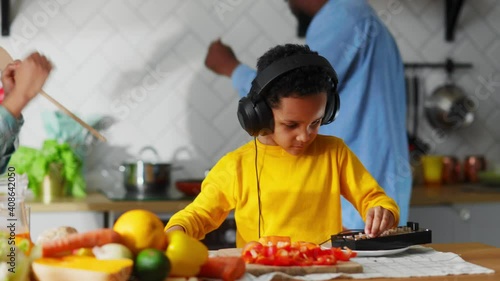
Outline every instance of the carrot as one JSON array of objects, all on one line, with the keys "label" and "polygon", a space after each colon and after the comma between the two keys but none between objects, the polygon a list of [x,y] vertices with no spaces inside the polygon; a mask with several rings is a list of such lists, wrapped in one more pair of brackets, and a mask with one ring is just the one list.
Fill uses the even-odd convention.
[{"label": "carrot", "polygon": [[210,257],[206,263],[202,265],[198,277],[214,278],[221,279],[225,281],[233,281],[238,279],[242,277],[246,270],[246,266],[244,260],[240,257]]},{"label": "carrot", "polygon": [[105,244],[112,243],[122,243],[122,237],[118,233],[111,229],[104,228],[87,232],[70,234],[65,237],[56,240],[48,241],[42,244],[42,254],[44,257],[55,256],[59,254],[81,248],[90,248],[96,246],[101,246]]}]

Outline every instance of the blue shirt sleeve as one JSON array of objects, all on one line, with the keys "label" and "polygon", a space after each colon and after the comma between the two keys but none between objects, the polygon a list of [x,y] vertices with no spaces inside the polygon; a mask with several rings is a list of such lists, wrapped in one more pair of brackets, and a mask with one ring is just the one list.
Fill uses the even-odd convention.
[{"label": "blue shirt sleeve", "polygon": [[[320,128],[320,134],[332,135],[341,138],[358,157],[370,173],[384,189],[387,194],[397,201],[400,208],[400,225],[405,225],[408,218],[412,181],[409,159],[408,141],[406,133],[406,99],[404,79],[404,65],[395,40],[375,10],[364,0],[329,0],[314,17],[307,31],[306,42],[310,48],[326,58],[337,72],[339,82],[338,87],[341,103],[339,115],[334,122]],[[344,226],[351,229],[364,228],[364,223],[357,210],[346,200],[342,199],[342,217]]]},{"label": "blue shirt sleeve", "polygon": [[24,122],[23,116],[16,120],[12,114],[6,110],[3,106],[0,105],[0,174],[3,174],[12,154],[15,152],[16,147],[18,143],[18,135],[21,128]]},{"label": "blue shirt sleeve", "polygon": [[233,72],[231,77],[233,85],[233,87],[237,90],[240,97],[244,97],[248,94],[249,90],[250,92],[251,84],[256,75],[256,71],[248,66],[243,64],[240,64]]}]

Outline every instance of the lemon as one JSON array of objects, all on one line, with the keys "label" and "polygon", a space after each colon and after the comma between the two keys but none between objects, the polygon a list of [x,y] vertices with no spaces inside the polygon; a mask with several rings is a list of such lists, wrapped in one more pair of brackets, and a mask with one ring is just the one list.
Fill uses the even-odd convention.
[{"label": "lemon", "polygon": [[170,262],[168,258],[164,253],[164,252],[157,249],[152,248],[148,248],[143,250],[139,252],[136,258],[134,265],[134,274],[142,281],[161,281],[165,279],[169,274],[170,270]]},{"label": "lemon", "polygon": [[136,210],[131,210],[124,213],[118,218],[113,227],[113,230],[120,234],[124,240],[123,244],[129,248],[134,255],[140,252],[142,249],[153,248],[160,250],[165,250],[167,242],[164,232],[164,225],[158,217],[153,213],[149,211],[140,209],[134,209]]}]

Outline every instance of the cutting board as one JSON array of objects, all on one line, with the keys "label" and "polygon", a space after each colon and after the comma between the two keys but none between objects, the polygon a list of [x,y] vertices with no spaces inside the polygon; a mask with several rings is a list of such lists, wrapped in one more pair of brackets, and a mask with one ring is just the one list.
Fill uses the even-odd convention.
[{"label": "cutting board", "polygon": [[[339,261],[336,265],[324,266],[271,266],[252,264],[246,264],[246,271],[250,274],[257,276],[273,272],[279,272],[287,274],[292,276],[297,275],[304,275],[318,273],[359,273],[363,272],[363,268],[360,264],[353,261],[349,261],[345,262]],[[211,255],[216,256],[241,256],[241,249],[237,248],[229,248],[227,249],[222,249],[212,252]]]}]

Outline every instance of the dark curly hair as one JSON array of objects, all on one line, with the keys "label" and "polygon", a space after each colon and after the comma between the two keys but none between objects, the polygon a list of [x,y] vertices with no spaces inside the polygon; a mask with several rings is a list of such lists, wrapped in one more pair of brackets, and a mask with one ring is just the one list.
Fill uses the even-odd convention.
[{"label": "dark curly hair", "polygon": [[[302,97],[315,94],[322,92],[327,92],[331,90],[331,84],[329,75],[323,67],[315,66],[304,66],[286,73],[275,79],[263,94],[268,104],[271,108],[275,108],[279,106],[281,98],[286,97]],[[286,44],[274,47],[269,50],[258,59],[257,64],[257,75],[261,72],[268,66],[274,62],[283,58],[299,54],[313,54],[318,55],[317,52],[310,50],[309,46],[305,45],[291,44]]]}]

